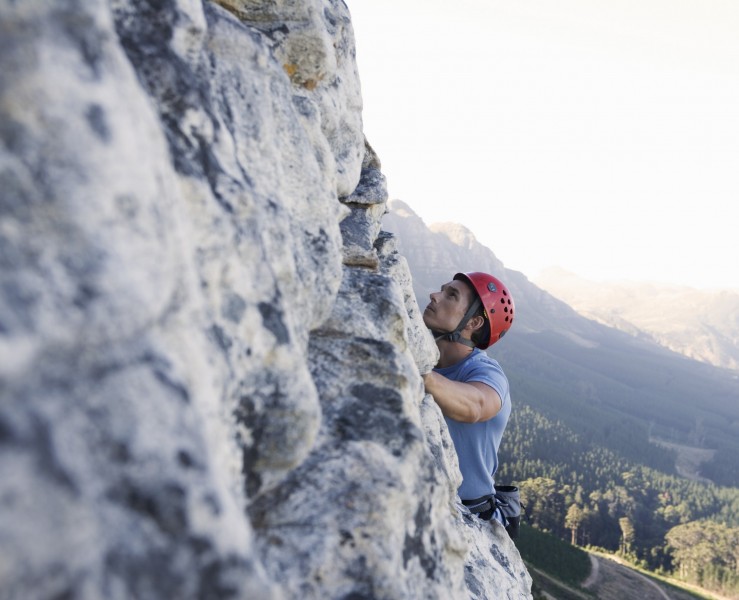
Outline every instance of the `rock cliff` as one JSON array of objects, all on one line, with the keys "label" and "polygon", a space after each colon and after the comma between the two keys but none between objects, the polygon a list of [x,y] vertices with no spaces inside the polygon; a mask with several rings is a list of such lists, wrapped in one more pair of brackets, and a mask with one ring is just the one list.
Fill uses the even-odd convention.
[{"label": "rock cliff", "polygon": [[0,0],[0,593],[0,598],[243,598],[247,599],[340,598],[528,598],[531,581],[516,549],[500,526],[480,523],[457,504],[458,468],[443,420],[419,377],[436,362],[436,349],[421,321],[406,262],[379,224],[388,198],[379,161],[362,134],[360,89],[349,10],[341,0],[141,0],[81,1]]}]

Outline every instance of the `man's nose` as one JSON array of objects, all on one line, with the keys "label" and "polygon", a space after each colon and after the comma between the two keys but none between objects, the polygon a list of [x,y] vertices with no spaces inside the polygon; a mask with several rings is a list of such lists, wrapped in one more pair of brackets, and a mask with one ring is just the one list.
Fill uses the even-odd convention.
[{"label": "man's nose", "polygon": [[437,296],[439,292],[433,292],[429,294],[429,296],[431,301],[436,302],[436,296]]}]

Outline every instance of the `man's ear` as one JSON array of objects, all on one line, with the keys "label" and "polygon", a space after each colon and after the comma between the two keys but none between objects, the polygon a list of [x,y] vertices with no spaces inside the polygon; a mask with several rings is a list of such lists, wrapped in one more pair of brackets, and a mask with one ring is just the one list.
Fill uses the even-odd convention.
[{"label": "man's ear", "polygon": [[473,332],[483,327],[485,320],[480,314],[470,319],[464,329],[468,329]]}]

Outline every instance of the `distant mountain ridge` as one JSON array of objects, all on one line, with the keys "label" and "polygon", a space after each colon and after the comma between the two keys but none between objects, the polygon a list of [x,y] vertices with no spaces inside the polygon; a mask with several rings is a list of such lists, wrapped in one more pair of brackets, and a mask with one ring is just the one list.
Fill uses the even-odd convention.
[{"label": "distant mountain ridge", "polygon": [[[419,305],[423,309],[428,302],[428,294],[434,291],[457,271],[487,271],[491,273],[506,273],[505,280],[516,298],[516,331],[524,330],[531,333],[555,329],[574,339],[579,339],[586,345],[592,344],[599,329],[595,324],[581,317],[567,304],[533,285],[522,273],[507,269],[491,250],[478,242],[473,233],[462,225],[454,223],[436,223],[429,226],[403,201],[393,200],[388,203],[389,213],[384,216],[383,225],[387,230],[398,235],[399,247],[409,263],[413,276],[413,285]],[[537,310],[541,306],[546,307],[546,311]]]},{"label": "distant mountain ridge", "polygon": [[535,277],[534,283],[567,303],[584,316],[639,337],[646,337],[669,349],[694,359],[721,367],[739,371],[739,293],[726,290],[713,292],[701,291],[685,286],[672,286],[631,282],[611,282],[599,283],[587,280],[560,268],[550,268]]},{"label": "distant mountain ridge", "polygon": [[426,307],[428,295],[458,271],[479,270],[499,274],[509,287],[516,301],[516,321],[510,334],[490,351],[503,365],[519,398],[536,410],[554,419],[564,419],[571,429],[628,459],[674,474],[674,454],[649,442],[650,435],[669,441],[716,449],[713,461],[704,465],[700,474],[724,485],[736,486],[739,481],[739,382],[733,372],[695,361],[662,347],[646,337],[636,337],[582,316],[567,304],[530,282],[522,273],[508,269],[463,226],[452,224],[427,226],[406,203],[392,201],[383,222],[384,228],[396,234],[400,250],[408,261],[420,307]]}]

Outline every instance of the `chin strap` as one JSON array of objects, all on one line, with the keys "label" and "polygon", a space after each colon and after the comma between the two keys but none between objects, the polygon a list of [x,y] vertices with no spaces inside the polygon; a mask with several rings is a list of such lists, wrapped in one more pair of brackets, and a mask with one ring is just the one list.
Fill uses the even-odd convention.
[{"label": "chin strap", "polygon": [[454,331],[447,333],[432,330],[432,333],[436,341],[445,340],[462,344],[471,348],[475,348],[476,346],[474,342],[461,336],[461,332],[472,317],[481,305],[481,301],[478,297],[473,301],[460,322]]}]

